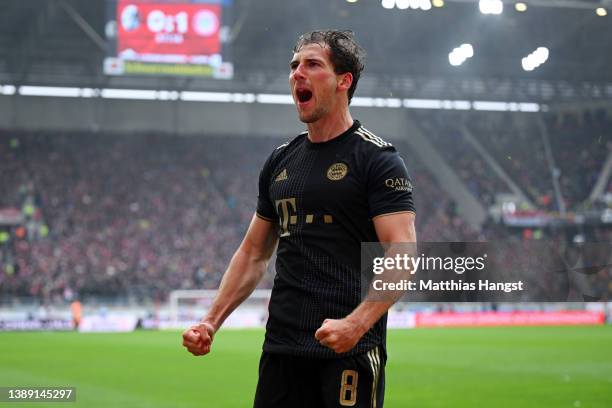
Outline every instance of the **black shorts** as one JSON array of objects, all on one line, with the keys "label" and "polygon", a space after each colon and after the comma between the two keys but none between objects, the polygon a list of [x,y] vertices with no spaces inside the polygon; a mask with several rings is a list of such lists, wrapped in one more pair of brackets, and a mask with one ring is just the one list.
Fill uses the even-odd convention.
[{"label": "black shorts", "polygon": [[333,408],[337,407],[382,408],[384,400],[384,376],[385,358],[381,349],[377,347],[367,353],[355,356],[335,359],[315,359],[262,352],[259,368],[259,379],[255,397],[254,408]]}]

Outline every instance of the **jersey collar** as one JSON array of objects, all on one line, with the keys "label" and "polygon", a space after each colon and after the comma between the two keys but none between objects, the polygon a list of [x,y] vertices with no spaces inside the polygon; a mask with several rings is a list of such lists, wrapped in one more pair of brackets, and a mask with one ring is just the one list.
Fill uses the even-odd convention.
[{"label": "jersey collar", "polygon": [[348,129],[344,132],[338,136],[328,141],[324,142],[314,143],[310,141],[306,134],[305,141],[306,147],[310,149],[322,149],[337,145],[339,143],[350,135],[354,133],[361,125],[358,120],[354,120],[353,125]]}]

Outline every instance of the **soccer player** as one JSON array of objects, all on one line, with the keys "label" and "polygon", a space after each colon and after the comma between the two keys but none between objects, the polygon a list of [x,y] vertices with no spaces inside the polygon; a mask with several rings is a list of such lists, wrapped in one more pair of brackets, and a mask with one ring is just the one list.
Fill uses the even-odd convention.
[{"label": "soccer player", "polygon": [[374,301],[361,298],[360,242],[416,242],[412,188],[405,165],[393,146],[376,136],[351,117],[349,105],[363,68],[363,53],[350,32],[331,30],[304,33],[296,43],[290,65],[289,83],[300,120],[307,124],[307,132],[273,150],[260,173],[257,209],[243,241],[230,262],[212,306],[200,323],[183,332],[183,344],[194,356],[210,353],[214,335],[231,312],[249,296],[266,270],[268,262],[278,243],[275,280],[269,305],[269,316],[260,364],[254,407],[382,407],[384,396],[386,313],[394,300]]}]

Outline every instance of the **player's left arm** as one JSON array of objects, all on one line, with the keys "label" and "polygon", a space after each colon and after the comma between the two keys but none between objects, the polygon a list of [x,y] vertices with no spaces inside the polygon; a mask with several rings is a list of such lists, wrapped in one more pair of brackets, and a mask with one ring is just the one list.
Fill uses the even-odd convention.
[{"label": "player's left arm", "polygon": [[[396,299],[382,300],[370,300],[366,299],[346,317],[342,319],[326,319],[315,334],[316,339],[323,345],[333,350],[337,353],[349,352],[358,342],[361,338],[388,310],[398,299],[399,294]],[[412,212],[400,212],[377,216],[373,220],[377,235],[380,242],[392,244],[397,243],[416,243],[416,234],[414,222],[416,215]]]}]

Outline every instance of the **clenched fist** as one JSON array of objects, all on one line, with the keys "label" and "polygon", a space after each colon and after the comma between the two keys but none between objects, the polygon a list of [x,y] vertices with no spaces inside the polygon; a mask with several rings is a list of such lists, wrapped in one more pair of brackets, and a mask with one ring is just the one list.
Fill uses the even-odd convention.
[{"label": "clenched fist", "polygon": [[210,323],[202,322],[190,327],[182,333],[183,341],[183,346],[192,354],[196,356],[207,355],[210,351],[215,331],[213,326]]},{"label": "clenched fist", "polygon": [[325,319],[321,327],[315,332],[315,338],[318,340],[320,344],[331,349],[337,353],[344,353],[350,351],[358,342],[367,330],[362,325],[345,318],[340,320],[332,319]]}]

